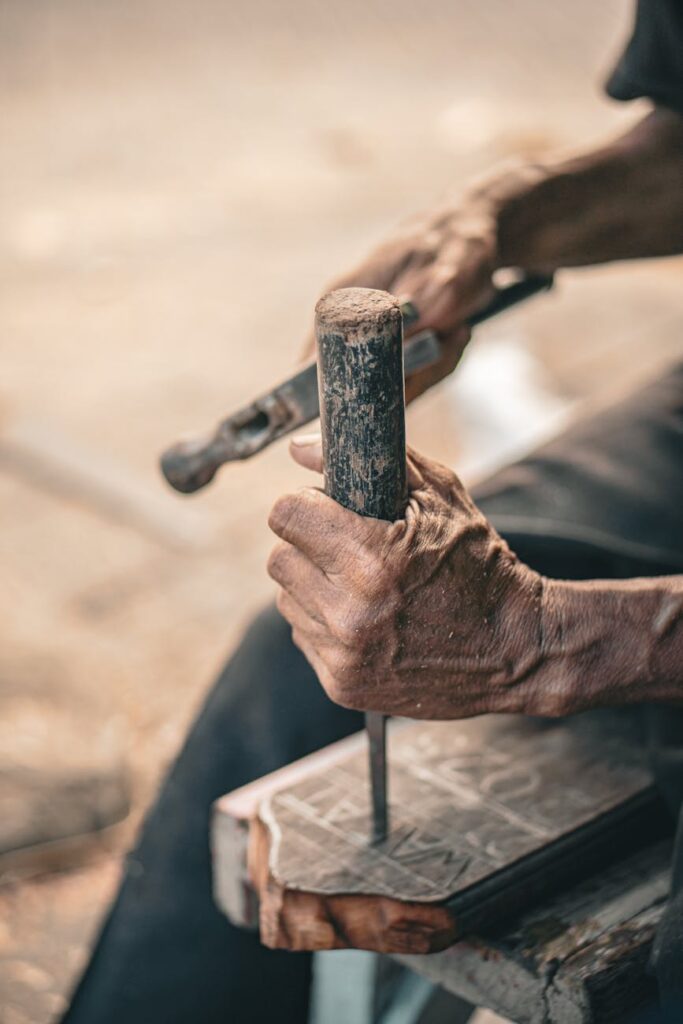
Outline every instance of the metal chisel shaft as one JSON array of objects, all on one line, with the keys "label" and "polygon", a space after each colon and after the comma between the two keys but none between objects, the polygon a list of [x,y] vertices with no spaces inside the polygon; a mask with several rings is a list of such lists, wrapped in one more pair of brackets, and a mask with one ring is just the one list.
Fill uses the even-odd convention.
[{"label": "metal chisel shaft", "polygon": [[387,745],[386,741],[387,723],[387,717],[381,713],[368,711],[365,715],[365,726],[368,738],[369,748],[369,764],[372,806],[372,844],[383,842],[388,832],[389,824],[387,788]]}]

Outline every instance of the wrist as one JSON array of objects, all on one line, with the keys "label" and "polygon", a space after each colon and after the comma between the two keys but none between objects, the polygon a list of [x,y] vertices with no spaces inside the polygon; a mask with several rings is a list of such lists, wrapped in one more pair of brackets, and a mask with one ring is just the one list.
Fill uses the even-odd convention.
[{"label": "wrist", "polygon": [[536,164],[521,164],[506,168],[474,187],[467,197],[467,209],[478,211],[480,218],[490,225],[493,270],[515,267],[531,272],[553,272],[560,264],[539,246],[539,235],[548,232],[558,219],[557,211],[539,210],[538,201],[552,173],[548,166]]},{"label": "wrist", "polygon": [[595,707],[624,705],[646,701],[678,701],[683,695],[681,668],[683,653],[683,595],[680,578],[663,578],[618,581],[569,581],[545,580],[542,602],[542,653],[536,681],[538,698],[548,706],[541,714],[561,715]]},{"label": "wrist", "polygon": [[622,136],[601,147],[568,157],[557,158],[507,170],[472,190],[477,202],[485,206],[495,221],[496,267],[516,267],[533,272],[549,273],[557,269],[639,257],[671,255],[683,251],[683,204],[680,182],[683,171],[683,117],[668,111],[655,110]]}]

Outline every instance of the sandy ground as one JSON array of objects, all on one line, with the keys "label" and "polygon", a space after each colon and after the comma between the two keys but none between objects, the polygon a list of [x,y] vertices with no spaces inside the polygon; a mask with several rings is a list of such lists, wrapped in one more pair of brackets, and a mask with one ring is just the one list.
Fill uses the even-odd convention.
[{"label": "sandy ground", "polygon": [[[156,468],[158,451],[185,431],[204,427],[289,371],[310,324],[312,307],[324,284],[405,215],[505,158],[594,139],[633,119],[638,112],[606,101],[598,88],[628,28],[628,0],[505,3],[501,0],[374,0],[333,5],[314,0],[184,3],[153,0],[0,1],[0,317],[2,356],[0,393],[0,702],[20,755],[48,765],[61,758],[74,728],[97,757],[103,729],[123,744],[133,775],[136,811],[143,806],[219,665],[253,612],[273,593],[263,567],[270,542],[265,517],[274,497],[304,481],[281,447],[226,471],[210,490],[190,502],[165,492]],[[541,432],[575,402],[640,378],[681,350],[680,260],[563,274],[555,294],[485,330],[467,365],[468,386],[449,383],[410,410],[410,442],[474,475],[502,454],[511,423],[493,413],[509,378],[520,382],[514,429],[529,415]],[[116,878],[117,852],[77,871],[3,886],[0,896],[0,1023],[42,1024],[60,1009]]]}]

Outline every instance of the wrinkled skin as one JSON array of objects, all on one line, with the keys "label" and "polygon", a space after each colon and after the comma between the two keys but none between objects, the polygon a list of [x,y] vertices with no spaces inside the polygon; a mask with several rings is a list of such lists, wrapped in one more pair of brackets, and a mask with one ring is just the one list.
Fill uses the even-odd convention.
[{"label": "wrinkled skin", "polygon": [[[331,699],[347,707],[429,719],[461,718],[488,712],[511,712],[556,717],[592,708],[653,701],[683,701],[683,576],[622,580],[561,581],[544,578],[519,561],[474,504],[453,472],[414,452],[409,453],[410,498],[404,519],[391,523],[357,516],[314,488],[281,498],[271,511],[270,526],[280,539],[269,560],[269,573],[280,586],[277,605],[292,627],[294,640],[308,658]],[[298,463],[319,472],[321,467],[320,438],[315,436],[292,441],[291,452]]]},{"label": "wrinkled skin", "polygon": [[[347,707],[429,719],[460,718],[491,711],[530,711],[535,708],[533,674],[540,657],[542,578],[519,561],[473,503],[455,474],[442,466],[412,451],[409,458],[410,497],[404,520],[393,523],[357,516],[314,488],[281,498],[271,511],[270,526],[281,539],[269,559],[269,573],[280,586],[277,606],[293,628],[293,639],[309,660],[331,699]],[[296,460],[319,471],[321,458],[319,444],[292,446]]]},{"label": "wrinkled skin", "polygon": [[[407,383],[406,397],[409,402],[447,375],[455,368],[469,340],[470,332],[463,322],[469,315],[485,305],[493,293],[492,277],[496,264],[496,242],[494,220],[478,202],[464,201],[459,205],[445,206],[414,219],[373,251],[352,270],[331,283],[325,291],[348,287],[367,287],[389,291],[403,301],[412,301],[420,318],[406,332],[407,338],[427,328],[439,331],[444,355],[437,364],[413,375]],[[312,336],[305,346],[305,358],[310,359],[316,350]]]},{"label": "wrinkled skin", "polygon": [[[411,220],[323,291],[352,286],[382,289],[414,304],[421,318],[406,331],[406,337],[429,327],[441,334],[443,359],[409,379],[406,396],[409,402],[454,370],[469,340],[466,317],[485,306],[493,294],[493,274],[501,268],[521,268],[528,272],[550,273],[562,267],[590,265],[616,259],[666,255],[683,252],[683,116],[659,106],[623,134],[604,145],[572,156],[507,167],[472,185],[461,196]],[[315,346],[311,335],[304,350],[306,359],[313,357]]]},{"label": "wrinkled skin", "polygon": [[[518,561],[476,508],[453,473],[414,453],[411,457],[411,496],[405,520],[392,524],[357,517],[314,489],[280,499],[272,511],[271,526],[282,542],[270,557],[270,573],[281,586],[278,605],[331,698],[354,709],[387,711],[421,718],[456,718],[493,710],[557,716],[593,707],[647,701],[683,701],[683,577],[572,582],[543,579]],[[382,288],[415,305],[421,317],[408,333],[431,327],[443,337],[444,355],[439,364],[411,377],[406,395],[410,401],[455,368],[470,336],[463,321],[491,298],[493,272],[507,266],[542,272],[612,260],[683,253],[683,116],[656,107],[625,133],[597,149],[510,169],[472,187],[460,200],[414,220],[331,286]],[[296,460],[319,472],[321,451],[314,445],[292,445]]]}]

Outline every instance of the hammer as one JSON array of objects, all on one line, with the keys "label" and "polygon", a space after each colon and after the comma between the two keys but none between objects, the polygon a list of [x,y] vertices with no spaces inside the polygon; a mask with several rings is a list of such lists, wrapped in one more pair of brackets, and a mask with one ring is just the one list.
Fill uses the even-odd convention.
[{"label": "hammer", "polygon": [[[171,486],[182,493],[194,493],[210,483],[219,468],[226,463],[250,458],[281,437],[298,429],[319,415],[317,370],[315,363],[310,363],[297,373],[225,418],[210,433],[178,442],[164,452],[161,459],[162,472]],[[535,274],[522,276],[507,286],[496,289],[487,305],[467,318],[466,323],[472,328],[524,300],[552,287],[553,277]],[[409,375],[438,361],[443,353],[441,340],[434,331],[424,330],[407,341],[404,350],[404,373]],[[412,303],[408,302],[401,307],[405,327],[416,320],[417,314]]]},{"label": "hammer", "polygon": [[[316,306],[315,329],[318,353],[318,374],[325,492],[335,501],[361,515],[391,521],[403,517],[407,501],[402,311],[397,300],[387,292],[361,288],[335,290],[322,298]],[[383,842],[388,832],[386,748],[386,716],[372,712],[364,716],[369,742],[373,844]]]}]

